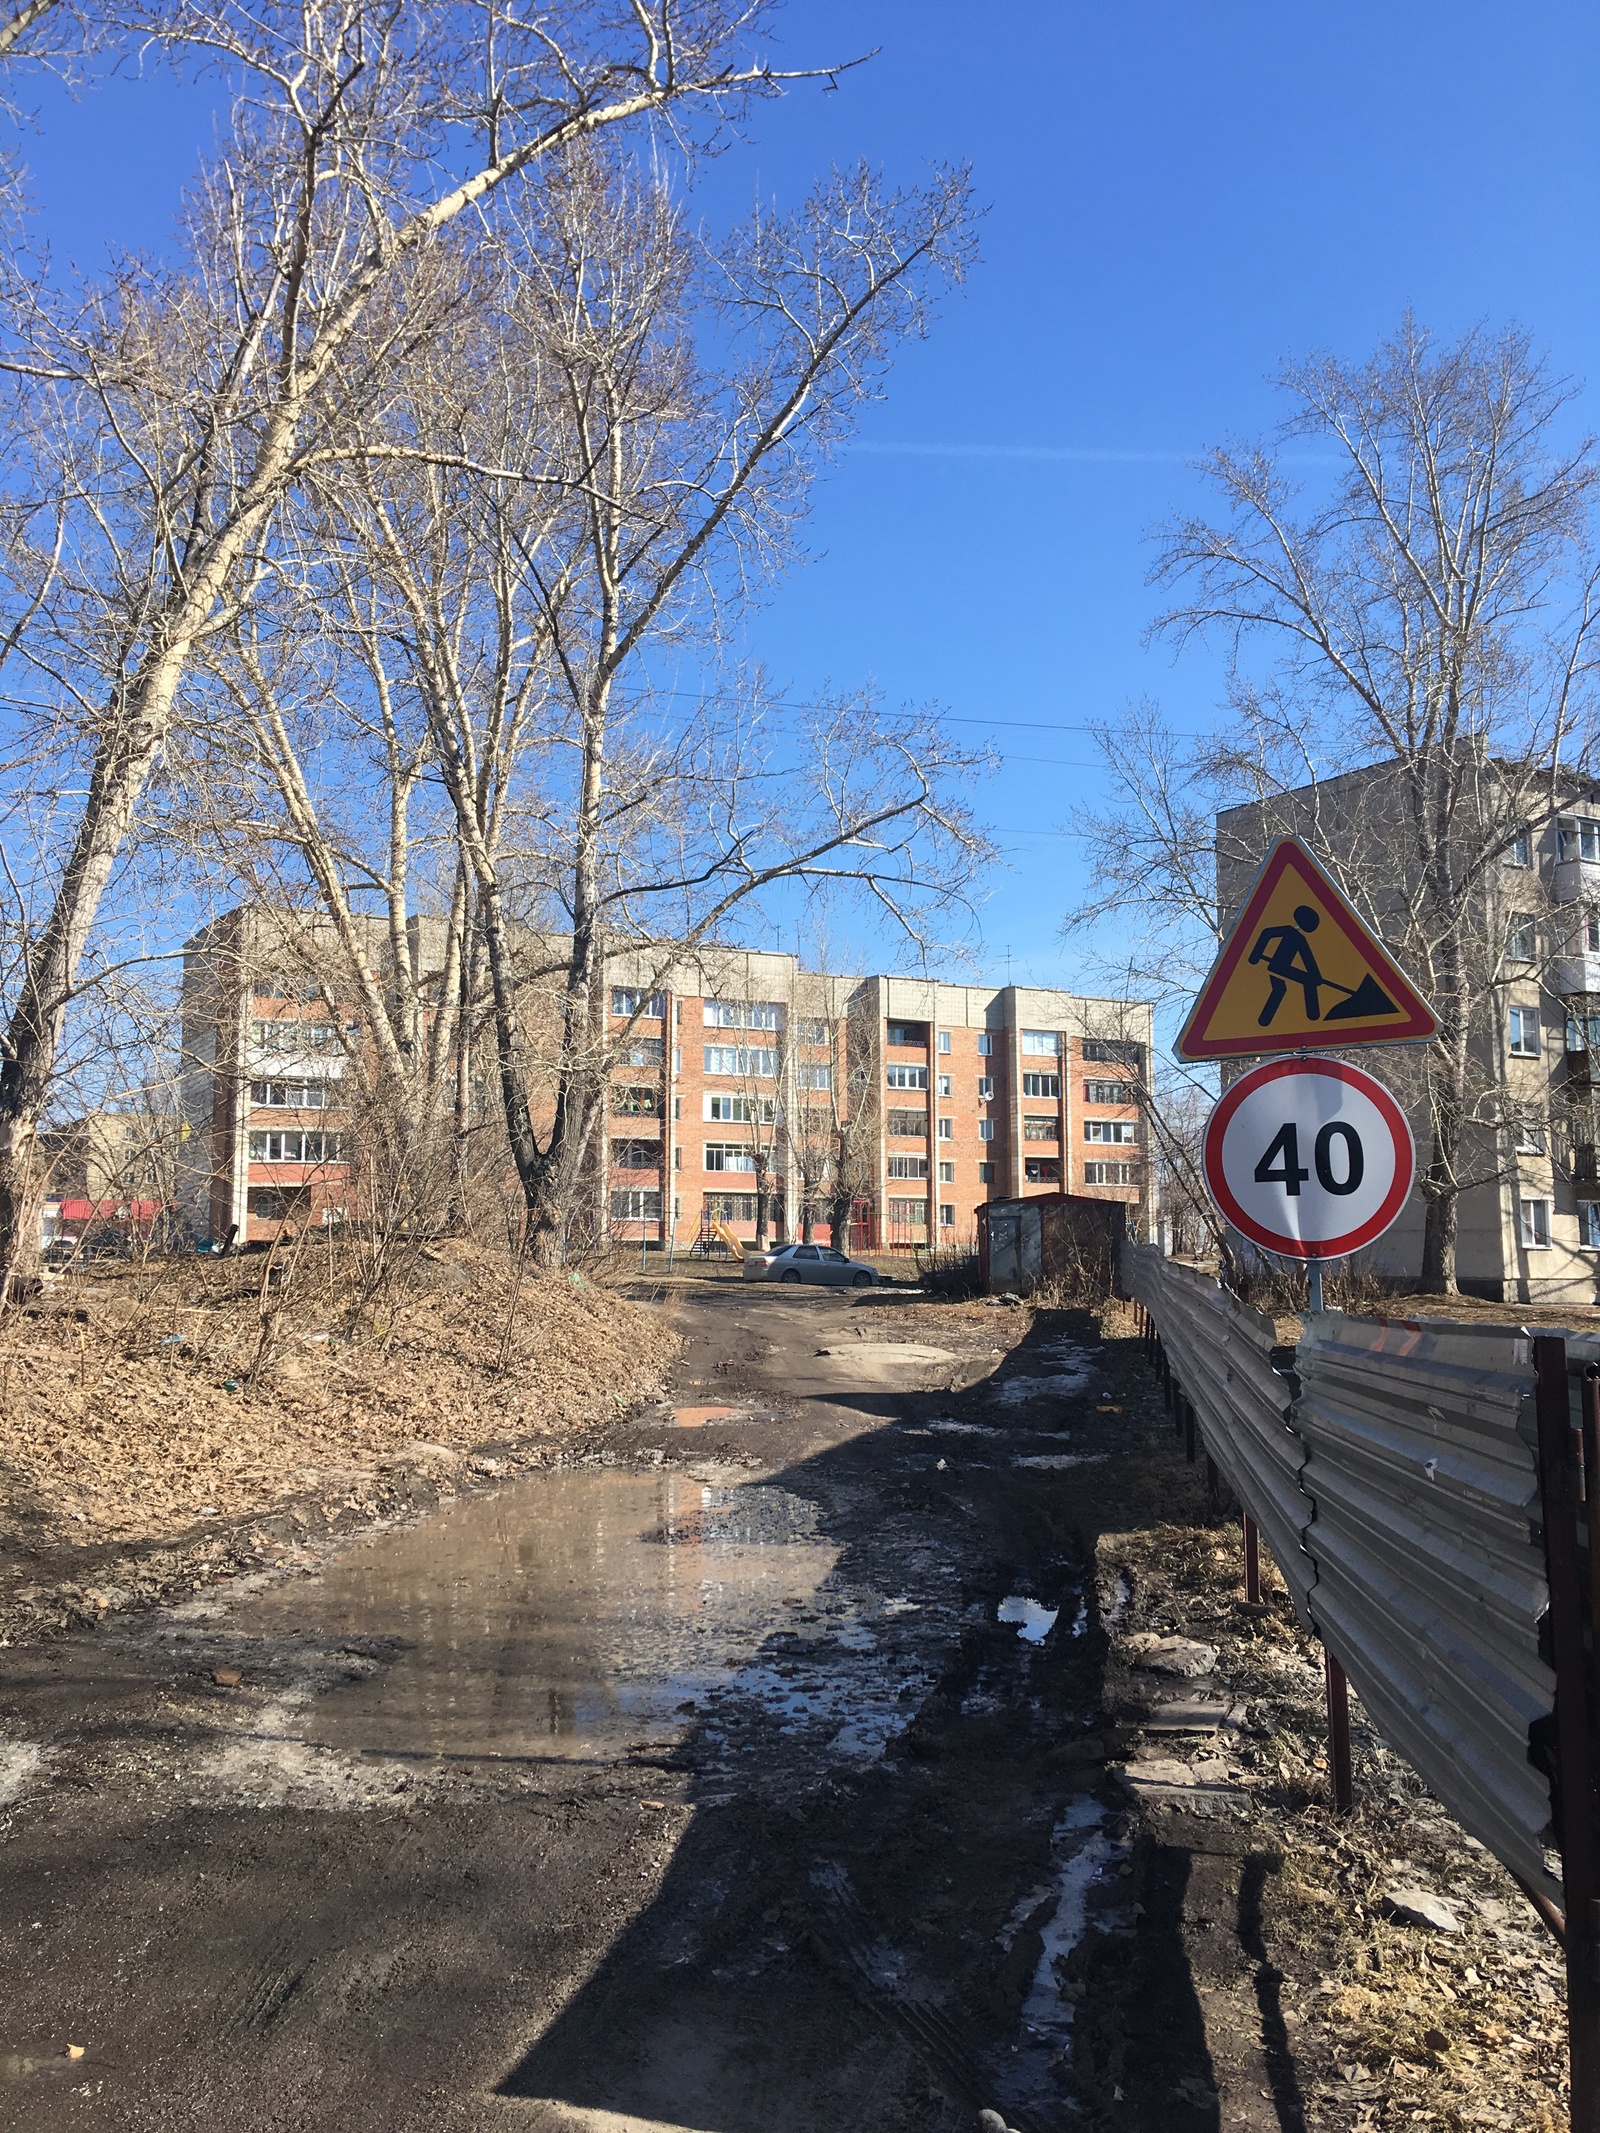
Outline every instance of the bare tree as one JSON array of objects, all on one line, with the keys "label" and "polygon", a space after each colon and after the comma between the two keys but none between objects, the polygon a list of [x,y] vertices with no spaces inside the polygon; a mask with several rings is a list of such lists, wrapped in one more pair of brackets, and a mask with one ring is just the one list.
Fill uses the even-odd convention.
[{"label": "bare tree", "polygon": [[361,436],[401,354],[439,328],[456,286],[440,258],[491,226],[499,201],[544,160],[604,131],[670,112],[720,114],[782,78],[740,50],[759,15],[736,0],[642,0],[623,10],[595,0],[566,9],[559,24],[460,5],[255,9],[207,0],[123,19],[123,27],[224,69],[239,88],[232,138],[192,198],[186,217],[187,262],[173,270],[125,260],[105,283],[62,295],[19,260],[4,293],[3,367],[15,384],[10,426],[35,482],[11,513],[4,653],[30,676],[32,744],[10,752],[32,767],[50,738],[80,766],[82,800],[59,794],[48,840],[38,849],[19,971],[0,1047],[0,1300],[6,1295],[25,1237],[34,1137],[86,948],[173,727],[195,651],[252,599],[269,569],[273,525],[287,495]]},{"label": "bare tree", "polygon": [[[1484,1025],[1504,973],[1504,920],[1493,872],[1515,841],[1584,784],[1592,741],[1590,680],[1597,615],[1589,517],[1599,468],[1590,440],[1560,441],[1571,385],[1550,375],[1522,333],[1473,334],[1441,347],[1411,319],[1365,363],[1323,357],[1289,367],[1280,381],[1295,404],[1272,446],[1218,449],[1203,465],[1224,515],[1181,519],[1166,528],[1155,578],[1181,595],[1156,626],[1180,644],[1200,634],[1220,639],[1230,656],[1233,723],[1198,746],[1175,741],[1147,711],[1104,739],[1121,802],[1085,824],[1101,885],[1074,916],[1079,924],[1137,911],[1154,921],[1152,939],[1182,940],[1195,967],[1272,836],[1291,828],[1306,837],[1432,1000],[1442,1027],[1422,1066],[1425,1290],[1454,1292],[1459,1194],[1495,1170],[1496,1095]],[[1295,472],[1308,439],[1333,462],[1311,498]],[[1116,749],[1136,749],[1140,773],[1115,766]]]}]

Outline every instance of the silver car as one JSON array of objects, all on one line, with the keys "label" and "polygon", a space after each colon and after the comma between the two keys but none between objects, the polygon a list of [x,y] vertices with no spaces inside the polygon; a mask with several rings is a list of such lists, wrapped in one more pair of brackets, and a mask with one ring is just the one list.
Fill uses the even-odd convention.
[{"label": "silver car", "polygon": [[836,1249],[816,1244],[796,1243],[763,1251],[746,1247],[742,1277],[747,1281],[770,1281],[838,1286],[866,1287],[876,1285],[879,1277],[873,1268]]}]

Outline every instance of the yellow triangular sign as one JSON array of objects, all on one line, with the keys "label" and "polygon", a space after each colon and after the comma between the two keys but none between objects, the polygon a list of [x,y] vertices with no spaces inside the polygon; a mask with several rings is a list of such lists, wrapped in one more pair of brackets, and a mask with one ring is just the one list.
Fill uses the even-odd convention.
[{"label": "yellow triangular sign", "polygon": [[1271,849],[1174,1048],[1181,1059],[1199,1060],[1314,1049],[1344,1050],[1378,1043],[1426,1041],[1437,1032],[1437,1018],[1301,841],[1286,836]]}]

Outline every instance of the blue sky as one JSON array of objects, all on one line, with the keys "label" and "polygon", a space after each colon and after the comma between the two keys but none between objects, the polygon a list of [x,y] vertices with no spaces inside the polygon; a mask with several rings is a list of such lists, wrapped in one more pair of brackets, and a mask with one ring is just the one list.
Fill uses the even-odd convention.
[{"label": "blue sky", "polygon": [[[757,190],[791,204],[826,162],[864,156],[911,183],[927,159],[970,159],[983,203],[982,263],[927,342],[907,351],[855,447],[821,484],[808,530],[813,558],[750,619],[747,651],[794,695],[874,679],[890,699],[935,700],[1004,750],[1005,768],[977,796],[1007,860],[987,885],[980,961],[994,978],[1070,985],[1082,977],[1086,949],[1058,939],[1059,917],[1082,883],[1065,817],[1093,788],[1097,765],[1080,725],[1148,692],[1190,726],[1210,717],[1219,677],[1205,656],[1147,649],[1149,528],[1197,493],[1185,462],[1213,441],[1266,428],[1279,410],[1269,379],[1282,357],[1318,346],[1359,357],[1411,307],[1439,333],[1518,319],[1568,372],[1596,371],[1600,14],[1571,0],[1514,8],[1457,0],[1340,0],[1340,5],[1228,0],[1068,0],[982,9],[941,0],[811,0],[781,17],[785,65],[881,50],[828,96],[806,89],[755,114],[746,139],[704,182],[708,214],[738,212]],[[108,241],[159,247],[177,191],[209,137],[208,97],[157,78],[44,101],[41,135],[23,143],[43,227],[59,250],[93,265]]]}]

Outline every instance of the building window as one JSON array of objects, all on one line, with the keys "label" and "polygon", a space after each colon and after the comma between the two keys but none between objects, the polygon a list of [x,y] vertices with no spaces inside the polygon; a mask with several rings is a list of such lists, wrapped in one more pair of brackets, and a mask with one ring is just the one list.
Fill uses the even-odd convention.
[{"label": "building window", "polygon": [[683,1148],[681,1143],[674,1146],[674,1169],[681,1169],[683,1165]]},{"label": "building window", "polygon": [[777,1053],[775,1048],[707,1045],[704,1049],[704,1070],[707,1074],[772,1078],[777,1072]]},{"label": "building window", "polygon": [[1518,833],[1511,841],[1504,854],[1504,864],[1518,868],[1531,868],[1533,861],[1532,832],[1525,830]]},{"label": "building window", "polygon": [[673,1117],[674,1121],[680,1121],[682,1116],[681,1103],[681,1097],[673,1097]]},{"label": "building window", "polygon": [[953,1161],[940,1161],[938,1165],[938,1182],[948,1184],[955,1182],[955,1167]]},{"label": "building window", "polygon": [[1539,1057],[1539,1022],[1537,1009],[1514,1007],[1509,1010],[1509,1048],[1511,1056],[1527,1058]]},{"label": "building window", "polygon": [[647,994],[640,988],[613,987],[611,991],[611,1011],[614,1016],[629,1017],[639,1014],[652,1019],[662,1019],[664,1015],[664,994],[659,991]]},{"label": "building window", "polygon": [[991,1076],[983,1076],[978,1078],[977,1087],[977,1096],[980,1101],[991,1100],[993,1096],[993,1081]]},{"label": "building window", "polygon": [[1558,825],[1558,855],[1562,860],[1579,859],[1586,861],[1600,860],[1600,821],[1592,818],[1579,818]]},{"label": "building window", "polygon": [[926,1179],[928,1175],[928,1158],[906,1155],[892,1155],[887,1158],[887,1175],[893,1179]]},{"label": "building window", "polygon": [[1085,1039],[1082,1046],[1082,1054],[1085,1062],[1091,1064],[1117,1064],[1127,1066],[1141,1073],[1143,1068],[1144,1048],[1140,1043],[1125,1040]]},{"label": "building window", "polygon": [[926,1067],[905,1065],[888,1065],[886,1072],[887,1086],[892,1089],[913,1090],[925,1090],[928,1086],[928,1071]]},{"label": "building window", "polygon": [[756,1196],[752,1193],[724,1193],[708,1192],[703,1197],[703,1212],[709,1219],[727,1222],[754,1222],[756,1213]]},{"label": "building window", "polygon": [[936,1085],[938,1095],[943,1098],[951,1098],[953,1094],[953,1081],[951,1075],[942,1073],[937,1076]]},{"label": "building window", "polygon": [[321,1109],[329,1107],[329,1083],[297,1081],[292,1082],[253,1082],[251,1086],[251,1101],[254,1106],[281,1109]]},{"label": "building window", "polygon": [[927,1025],[920,1023],[897,1021],[889,1021],[887,1025],[886,1040],[889,1045],[913,1047],[926,1049],[927,1039]]},{"label": "building window", "polygon": [[992,1141],[994,1134],[993,1120],[979,1120],[977,1129],[979,1140],[984,1142]]},{"label": "building window", "polygon": [[1522,1247],[1526,1249],[1544,1249],[1550,1247],[1550,1203],[1544,1200],[1519,1200],[1519,1236]]},{"label": "building window", "polygon": [[927,1139],[928,1135],[928,1114],[924,1111],[890,1109],[886,1117],[886,1132],[891,1137]]},{"label": "building window", "polygon": [[1536,924],[1532,914],[1518,913],[1513,915],[1508,933],[1507,954],[1510,960],[1526,964],[1536,960]]},{"label": "building window", "polygon": [[286,1220],[298,1195],[288,1192],[265,1190],[253,1190],[247,1196],[248,1212],[251,1217],[258,1220],[277,1221]]},{"label": "building window", "polygon": [[955,1228],[955,1208],[953,1204],[941,1203],[939,1210],[940,1226],[946,1228]]},{"label": "building window", "polygon": [[1518,1154],[1542,1155],[1545,1151],[1544,1136],[1541,1126],[1524,1120],[1517,1125],[1515,1147]]},{"label": "building window", "polygon": [[614,1115],[629,1115],[652,1116],[658,1113],[658,1092],[655,1087],[646,1085],[614,1085],[612,1091],[612,1110]]},{"label": "building window", "polygon": [[1136,1164],[1096,1161],[1086,1161],[1083,1166],[1084,1182],[1090,1184],[1117,1185],[1135,1185],[1138,1181],[1139,1173]]},{"label": "building window", "polygon": [[1025,1182],[1045,1182],[1060,1183],[1060,1159],[1049,1157],[1027,1157],[1024,1163]]},{"label": "building window", "polygon": [[731,1001],[708,999],[703,1002],[703,1023],[707,1028],[752,1029],[775,1032],[783,1027],[782,1008],[778,1003],[736,1000]]},{"label": "building window", "polygon": [[660,1221],[662,1196],[658,1189],[623,1188],[612,1191],[610,1199],[612,1220]]},{"label": "building window", "polygon": [[994,1166],[992,1162],[979,1162],[978,1167],[978,1182],[985,1185],[992,1184],[993,1180]]},{"label": "building window", "polygon": [[1060,1138],[1059,1119],[1054,1115],[1025,1115],[1023,1122],[1023,1137],[1025,1141],[1054,1141]]},{"label": "building window", "polygon": [[658,1141],[626,1139],[612,1141],[610,1154],[613,1167],[618,1169],[653,1170],[659,1167],[662,1147]]},{"label": "building window", "polygon": [[[293,1054],[336,1049],[339,1045],[339,1031],[336,1025],[295,1018],[254,1022],[252,1029],[252,1043],[256,1050],[269,1053]],[[355,1035],[357,1026],[351,1024],[351,1033]]]},{"label": "building window", "polygon": [[1022,1076],[1022,1094],[1027,1097],[1058,1099],[1060,1094],[1060,1078],[1058,1074],[1037,1072],[1025,1072]]},{"label": "building window", "polygon": [[986,1057],[992,1054],[992,1039],[990,1033],[985,1031],[977,1034],[976,1048],[979,1055]]},{"label": "building window", "polygon": [[949,1140],[953,1138],[953,1120],[948,1116],[939,1118],[937,1122],[937,1138],[941,1140]]},{"label": "building window", "polygon": [[625,1067],[645,1067],[662,1065],[664,1058],[664,1040],[660,1038],[642,1038],[634,1037],[621,1046],[614,1056],[615,1063]]},{"label": "building window", "polygon": [[926,1227],[927,1212],[925,1201],[919,1198],[905,1198],[891,1197],[888,1201],[888,1216],[892,1226],[922,1229]]},{"label": "building window", "polygon": [[937,1034],[937,1049],[939,1053],[946,1054],[951,1053],[951,1032],[947,1030],[940,1030]]},{"label": "building window", "polygon": [[755,1151],[739,1144],[709,1143],[704,1145],[704,1170],[712,1172],[754,1172],[757,1167]]},{"label": "building window", "polygon": [[833,1086],[833,1070],[831,1065],[820,1063],[800,1063],[796,1069],[796,1083],[799,1088],[824,1091],[830,1091]]},{"label": "building window", "polygon": [[1127,1104],[1136,1101],[1136,1091],[1134,1085],[1127,1081],[1098,1079],[1084,1082],[1084,1098],[1086,1103],[1106,1105]]},{"label": "building window", "polygon": [[285,1132],[251,1132],[249,1139],[249,1161],[269,1163],[315,1163],[340,1160],[340,1135],[333,1133],[290,1131]]},{"label": "building window", "polygon": [[1600,1249],[1600,1201],[1581,1201],[1578,1206],[1580,1246],[1590,1249]]},{"label": "building window", "polygon": [[829,1042],[829,1029],[826,1020],[814,1018],[797,1018],[791,1026],[791,1035],[794,1042],[811,1045],[821,1045]]},{"label": "building window", "polygon": [[708,1094],[704,1099],[704,1117],[709,1122],[727,1122],[773,1124],[777,1119],[777,1099]]},{"label": "building window", "polygon": [[1089,1119],[1084,1121],[1084,1139],[1091,1143],[1119,1145],[1135,1145],[1138,1140],[1137,1124],[1132,1121]]},{"label": "building window", "polygon": [[1021,1050],[1024,1055],[1037,1055],[1058,1056],[1060,1051],[1060,1038],[1058,1032],[1029,1029],[1022,1029],[1021,1034]]}]

